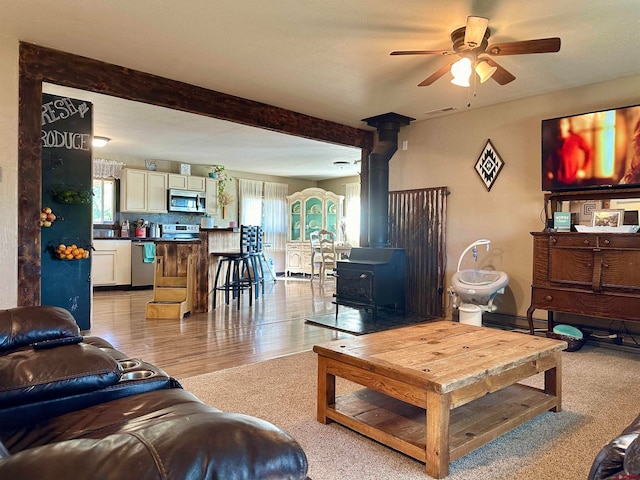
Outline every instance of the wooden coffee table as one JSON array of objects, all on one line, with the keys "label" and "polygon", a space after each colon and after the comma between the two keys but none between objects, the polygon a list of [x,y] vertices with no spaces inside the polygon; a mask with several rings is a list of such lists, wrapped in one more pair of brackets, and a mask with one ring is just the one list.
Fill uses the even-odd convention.
[{"label": "wooden coffee table", "polygon": [[[426,471],[431,477],[441,478],[448,475],[449,463],[548,410],[561,411],[561,351],[568,346],[566,342],[518,333],[445,321],[436,321],[313,346],[318,356],[318,391],[317,420],[322,423],[337,422],[397,450],[426,463]],[[336,398],[335,385],[337,376],[367,387]],[[539,389],[515,383],[544,371],[544,389]]]}]

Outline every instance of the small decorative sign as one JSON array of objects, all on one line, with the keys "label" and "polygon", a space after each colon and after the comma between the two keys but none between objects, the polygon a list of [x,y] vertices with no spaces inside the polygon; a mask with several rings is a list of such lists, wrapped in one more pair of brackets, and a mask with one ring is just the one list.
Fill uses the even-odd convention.
[{"label": "small decorative sign", "polygon": [[475,169],[488,191],[490,191],[500,172],[504,165],[504,162],[499,155],[491,143],[489,138],[484,148],[475,165]]},{"label": "small decorative sign", "polygon": [[191,165],[189,164],[181,163],[180,166],[180,174],[183,175],[187,175],[187,176],[191,175]]},{"label": "small decorative sign", "polygon": [[554,229],[560,232],[564,231],[568,233],[571,229],[571,212],[554,212]]}]

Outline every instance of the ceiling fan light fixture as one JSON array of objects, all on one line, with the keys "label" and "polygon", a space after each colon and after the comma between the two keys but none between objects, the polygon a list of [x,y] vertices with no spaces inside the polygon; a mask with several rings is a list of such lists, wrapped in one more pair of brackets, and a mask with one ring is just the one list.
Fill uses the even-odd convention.
[{"label": "ceiling fan light fixture", "polygon": [[452,84],[464,87],[469,87],[470,85],[469,80],[472,73],[472,67],[470,59],[466,57],[464,57],[451,65],[451,72],[454,78],[451,81]]},{"label": "ceiling fan light fixture", "polygon": [[93,136],[92,142],[92,146],[100,148],[100,147],[104,147],[111,139],[107,137],[97,136]]},{"label": "ceiling fan light fixture", "polygon": [[481,60],[476,64],[475,70],[480,79],[480,82],[483,83],[490,79],[495,72],[497,71],[497,67],[489,65],[489,63],[485,60]]}]

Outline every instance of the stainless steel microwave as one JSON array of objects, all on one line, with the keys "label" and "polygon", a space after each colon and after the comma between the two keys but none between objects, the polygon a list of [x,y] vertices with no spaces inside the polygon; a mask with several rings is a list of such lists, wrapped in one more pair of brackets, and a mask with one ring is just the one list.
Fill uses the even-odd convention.
[{"label": "stainless steel microwave", "polygon": [[170,189],[168,196],[168,210],[174,212],[202,213],[206,213],[206,194],[203,192],[175,189]]}]

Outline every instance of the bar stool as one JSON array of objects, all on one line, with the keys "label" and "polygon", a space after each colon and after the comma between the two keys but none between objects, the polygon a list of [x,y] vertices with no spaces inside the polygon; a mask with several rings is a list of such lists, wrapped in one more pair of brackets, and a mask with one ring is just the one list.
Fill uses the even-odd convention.
[{"label": "bar stool", "polygon": [[[217,291],[225,291],[225,305],[229,304],[230,292],[233,299],[238,299],[237,308],[240,309],[241,295],[244,290],[249,290],[249,305],[252,306],[253,292],[253,288],[256,283],[256,277],[254,267],[251,259],[255,232],[252,226],[241,225],[240,234],[240,250],[233,252],[221,252],[215,277],[213,293],[213,310],[217,305]],[[219,286],[219,280],[222,270],[226,267],[225,282]]]},{"label": "bar stool", "polygon": [[260,226],[255,226],[252,233],[250,250],[251,262],[256,285],[255,295],[257,300],[259,293],[259,285],[262,294],[264,295],[264,275],[263,262],[264,258],[263,245],[263,228]]}]

